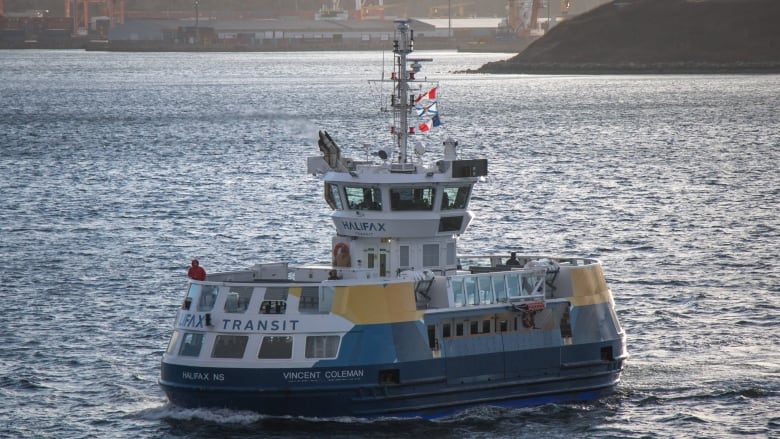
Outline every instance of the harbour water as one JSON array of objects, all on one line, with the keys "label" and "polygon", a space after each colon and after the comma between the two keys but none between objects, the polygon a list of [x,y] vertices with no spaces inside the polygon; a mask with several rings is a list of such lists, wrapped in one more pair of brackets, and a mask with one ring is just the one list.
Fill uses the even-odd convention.
[{"label": "harbour water", "polygon": [[380,112],[380,91],[368,83],[393,61],[389,53],[110,53],[71,51],[0,51],[0,298],[0,437],[238,437],[289,438],[315,434],[342,438],[422,436],[480,438],[553,437],[780,437],[780,116],[780,75],[592,76],[494,76],[456,73],[508,55],[418,51],[416,55],[435,59],[423,72],[441,80],[439,108],[442,126],[416,138],[431,151],[450,135],[459,141],[462,155],[488,157],[490,177],[475,189],[476,219],[461,242],[462,253],[499,251],[601,258],[628,341],[630,358],[617,393],[600,401],[519,409],[478,408],[441,420],[280,419],[224,410],[188,410],[169,405],[156,383],[175,312],[183,297],[188,261],[197,256],[207,270],[238,269],[255,263],[283,260],[299,263],[328,260],[331,228],[319,181],[305,174],[305,156],[317,154],[316,131],[325,128],[348,154],[359,159],[388,144],[389,116]]}]

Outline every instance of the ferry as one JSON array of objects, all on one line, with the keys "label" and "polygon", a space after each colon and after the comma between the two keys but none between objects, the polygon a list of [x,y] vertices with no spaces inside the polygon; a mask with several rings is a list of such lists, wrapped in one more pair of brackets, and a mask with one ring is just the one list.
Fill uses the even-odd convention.
[{"label": "ferry", "polygon": [[412,58],[414,34],[407,20],[396,20],[393,69],[386,81],[392,93],[387,103],[393,115],[392,142],[363,161],[347,157],[327,131],[319,131],[319,153],[307,158],[306,171],[322,180],[324,200],[332,210],[333,233],[330,253],[319,263],[297,266],[288,262],[260,263],[243,270],[211,274],[204,280],[190,280],[161,364],[160,385],[173,405],[190,408],[201,407],[248,410],[271,416],[330,417],[417,417],[429,419],[450,415],[471,407],[488,405],[510,407],[591,400],[614,392],[628,356],[625,335],[616,315],[614,300],[599,261],[592,258],[513,254],[509,246],[505,254],[459,255],[457,243],[475,216],[469,207],[475,185],[488,175],[487,159],[461,157],[457,140],[445,139],[435,160],[425,161],[429,152],[410,141],[419,131],[436,125],[436,83],[431,87],[417,76],[427,59]]}]

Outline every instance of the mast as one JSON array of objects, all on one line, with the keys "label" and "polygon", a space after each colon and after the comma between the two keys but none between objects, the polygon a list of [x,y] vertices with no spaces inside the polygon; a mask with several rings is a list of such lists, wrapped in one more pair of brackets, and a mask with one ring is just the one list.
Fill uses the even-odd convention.
[{"label": "mast", "polygon": [[396,64],[395,68],[397,73],[394,77],[395,83],[395,96],[392,100],[392,106],[395,119],[399,121],[399,128],[396,133],[397,139],[396,138],[397,146],[400,152],[399,159],[399,163],[403,164],[407,163],[407,150],[409,131],[408,121],[407,117],[409,112],[413,105],[414,96],[409,96],[409,87],[408,82],[411,78],[407,72],[407,55],[413,51],[413,31],[410,29],[408,20],[396,20],[395,22],[398,32],[399,38],[393,41],[393,49]]}]

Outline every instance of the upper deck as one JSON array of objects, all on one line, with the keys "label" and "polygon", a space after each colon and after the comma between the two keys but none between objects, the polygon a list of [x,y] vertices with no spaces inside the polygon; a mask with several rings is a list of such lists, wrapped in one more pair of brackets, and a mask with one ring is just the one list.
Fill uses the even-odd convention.
[{"label": "upper deck", "polygon": [[353,290],[359,294],[360,289],[375,286],[401,285],[416,294],[414,310],[427,310],[510,303],[520,300],[550,300],[566,298],[574,294],[573,273],[586,272],[590,276],[601,276],[600,262],[594,259],[558,258],[523,256],[519,258],[521,265],[503,265],[501,255],[461,257],[462,267],[440,275],[427,271],[407,271],[391,277],[381,277],[372,269],[345,268],[337,271],[338,277],[333,279],[334,270],[326,264],[291,267],[284,263],[260,264],[243,271],[227,272],[210,275],[207,281],[191,281],[189,291],[182,308],[189,311],[202,312],[219,312],[241,314],[249,312],[263,314],[298,314],[329,313],[338,290]]}]

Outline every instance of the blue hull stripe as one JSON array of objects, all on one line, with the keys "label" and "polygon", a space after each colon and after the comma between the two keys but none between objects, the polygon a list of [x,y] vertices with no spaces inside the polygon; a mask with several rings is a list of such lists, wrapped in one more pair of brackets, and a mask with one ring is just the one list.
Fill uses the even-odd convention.
[{"label": "blue hull stripe", "polygon": [[[623,361],[594,363],[572,368],[550,368],[531,376],[476,382],[459,382],[441,375],[402,381],[401,384],[379,385],[377,381],[380,367],[366,368],[365,379],[352,382],[323,382],[280,386],[279,376],[283,371],[272,369],[220,369],[194,368],[163,363],[161,385],[173,403],[186,407],[221,407],[254,411],[270,415],[285,415],[318,417],[347,416],[367,417],[388,416],[436,418],[471,406],[487,404],[510,407],[518,407],[554,402],[591,400],[612,391],[618,383]],[[440,360],[404,364],[387,364],[388,368],[398,368],[400,376],[411,376],[405,371],[436,370],[434,363]],[[232,384],[224,385],[210,381],[215,374],[226,374]],[[209,377],[209,381],[185,382],[179,378],[188,374],[199,377]]]}]

